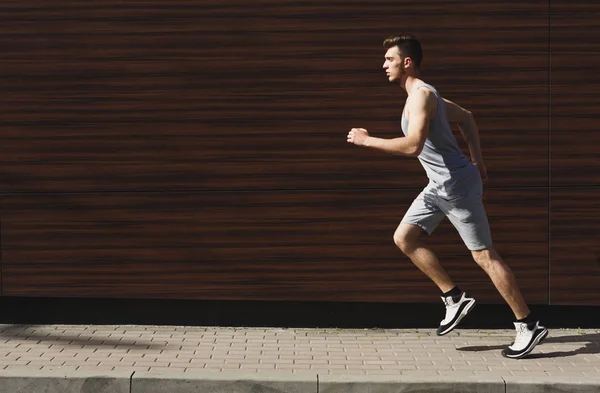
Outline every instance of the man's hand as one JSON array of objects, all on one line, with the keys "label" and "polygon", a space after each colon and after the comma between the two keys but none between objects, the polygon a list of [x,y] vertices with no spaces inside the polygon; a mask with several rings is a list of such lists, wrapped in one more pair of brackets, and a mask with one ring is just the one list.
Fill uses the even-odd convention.
[{"label": "man's hand", "polygon": [[366,129],[360,128],[352,128],[350,132],[348,133],[347,140],[348,143],[352,143],[358,146],[364,146],[366,140],[369,136],[368,132]]},{"label": "man's hand", "polygon": [[484,163],[482,162],[484,161],[478,161],[480,162],[473,161],[473,163],[477,168],[481,176],[483,183],[487,182],[488,181],[488,177],[486,168]]}]

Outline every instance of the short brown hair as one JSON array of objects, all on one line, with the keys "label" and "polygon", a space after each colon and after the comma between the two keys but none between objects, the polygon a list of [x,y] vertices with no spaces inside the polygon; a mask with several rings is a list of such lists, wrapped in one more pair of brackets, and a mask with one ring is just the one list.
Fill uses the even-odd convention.
[{"label": "short brown hair", "polygon": [[423,55],[422,48],[420,43],[418,39],[412,34],[396,36],[391,36],[385,39],[383,43],[384,48],[387,49],[397,46],[401,56],[406,57],[410,57],[415,65],[416,68],[419,69],[422,61]]}]

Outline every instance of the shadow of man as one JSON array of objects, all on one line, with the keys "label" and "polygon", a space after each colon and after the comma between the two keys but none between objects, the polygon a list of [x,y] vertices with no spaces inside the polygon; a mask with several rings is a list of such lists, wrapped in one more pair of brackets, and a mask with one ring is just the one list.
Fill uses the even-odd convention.
[{"label": "shadow of man", "polygon": [[[555,337],[547,337],[540,345],[549,344],[571,344],[578,343],[585,344],[581,347],[571,351],[559,351],[543,353],[537,353],[529,355],[528,358],[533,359],[564,357],[586,354],[600,354],[600,333],[596,333],[592,334],[582,334],[569,336]],[[497,350],[503,349],[506,346],[488,345],[484,345],[482,346],[470,346],[457,348],[458,351],[475,352]]]}]

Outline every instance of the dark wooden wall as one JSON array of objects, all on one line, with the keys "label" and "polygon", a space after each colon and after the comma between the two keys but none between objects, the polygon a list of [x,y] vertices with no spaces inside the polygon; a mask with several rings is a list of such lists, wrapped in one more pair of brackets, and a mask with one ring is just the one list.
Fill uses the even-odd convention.
[{"label": "dark wooden wall", "polygon": [[581,1],[551,0],[551,116],[551,151],[550,268],[550,300],[552,304],[585,304],[600,305],[600,134],[598,130],[600,100],[600,3],[591,1]]},{"label": "dark wooden wall", "polygon": [[[387,156],[348,145],[344,139],[350,127],[365,127],[379,137],[399,136],[399,119],[405,95],[398,87],[387,84],[383,70],[382,38],[393,33],[416,32],[424,45],[423,77],[447,97],[472,110],[477,118],[490,179],[484,194],[496,246],[514,270],[528,302],[542,304],[599,304],[598,228],[599,138],[595,131],[598,97],[599,7],[577,2],[497,1],[427,1],[423,2],[311,0],[290,3],[282,0],[110,1],[2,2],[0,129],[2,295],[29,296],[357,301],[366,302],[439,302],[437,289],[395,248],[391,236],[409,204],[427,181],[416,159]],[[455,280],[485,303],[502,302],[487,276],[476,266],[452,226],[445,222],[430,241]]]}]

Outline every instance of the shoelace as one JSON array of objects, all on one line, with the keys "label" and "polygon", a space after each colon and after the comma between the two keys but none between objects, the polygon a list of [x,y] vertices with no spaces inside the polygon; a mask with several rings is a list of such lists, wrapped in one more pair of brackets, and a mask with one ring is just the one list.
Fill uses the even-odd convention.
[{"label": "shoelace", "polygon": [[443,301],[446,307],[446,312],[444,320],[448,320],[450,315],[452,311],[455,307],[457,303],[454,303],[451,297],[447,297],[449,298],[444,298]]},{"label": "shoelace", "polygon": [[526,324],[522,324],[518,326],[517,331],[516,339],[515,340],[514,345],[519,346],[523,344],[523,341],[527,340],[526,335],[526,333],[530,331],[529,330]]}]

